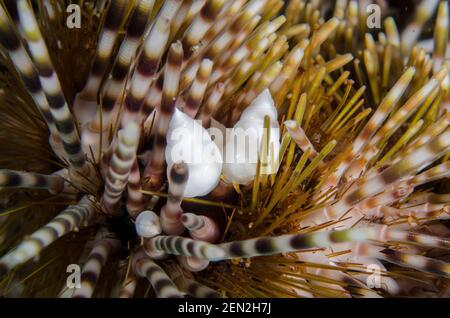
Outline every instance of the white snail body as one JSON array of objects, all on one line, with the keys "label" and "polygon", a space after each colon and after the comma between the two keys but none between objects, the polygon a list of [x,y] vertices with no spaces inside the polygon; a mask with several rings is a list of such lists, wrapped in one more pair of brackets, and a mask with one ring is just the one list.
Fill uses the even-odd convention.
[{"label": "white snail body", "polygon": [[175,109],[169,128],[167,135],[167,146],[165,152],[166,161],[169,167],[172,163],[185,162],[188,166],[189,172],[189,176],[183,197],[192,197],[203,196],[209,193],[216,187],[219,182],[222,168],[222,156],[220,151],[216,144],[212,141],[207,131],[203,128],[201,124],[177,109]]},{"label": "white snail body", "polygon": [[250,106],[243,111],[239,120],[230,132],[227,133],[225,148],[225,159],[223,173],[228,181],[240,184],[246,184],[250,182],[255,178],[257,172],[258,152],[262,159],[262,146],[265,133],[264,124],[264,120],[265,116],[269,116],[270,120],[269,139],[269,149],[266,163],[261,166],[261,174],[270,174],[275,173],[278,169],[278,160],[280,145],[280,137],[279,124],[277,120],[278,114],[274,102],[268,89],[266,89],[255,98]]},{"label": "white snail body", "polygon": [[138,235],[146,238],[150,238],[159,235],[161,232],[161,227],[160,223],[159,218],[154,212],[150,211],[143,211],[138,215],[136,219],[135,224],[136,231]]}]

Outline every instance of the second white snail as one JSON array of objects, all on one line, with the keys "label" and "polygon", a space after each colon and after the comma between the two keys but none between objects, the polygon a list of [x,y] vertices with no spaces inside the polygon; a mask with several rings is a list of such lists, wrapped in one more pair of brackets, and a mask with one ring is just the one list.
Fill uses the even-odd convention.
[{"label": "second white snail", "polygon": [[261,174],[274,174],[278,169],[278,159],[280,148],[280,135],[277,110],[271,95],[269,89],[265,89],[262,93],[259,94],[247,108],[243,111],[239,120],[231,131],[228,131],[224,150],[224,155],[225,161],[223,169],[223,173],[228,181],[241,184],[246,184],[250,182],[255,178],[257,171],[258,153],[263,157],[262,146],[265,133],[264,124],[264,120],[265,116],[269,116],[270,120],[268,157],[267,161],[261,169]]},{"label": "second white snail", "polygon": [[216,144],[212,141],[207,131],[197,122],[176,108],[169,126],[167,136],[167,146],[165,152],[166,161],[169,167],[173,163],[184,161],[187,165],[189,170],[189,175],[185,191],[184,192],[184,197],[192,197],[203,196],[211,192],[217,185],[219,181],[222,168],[222,156],[220,151]]}]

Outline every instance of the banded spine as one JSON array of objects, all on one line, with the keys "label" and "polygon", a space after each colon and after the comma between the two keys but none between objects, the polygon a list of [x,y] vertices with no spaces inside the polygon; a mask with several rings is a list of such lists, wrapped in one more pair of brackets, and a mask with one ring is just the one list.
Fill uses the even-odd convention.
[{"label": "banded spine", "polygon": [[37,173],[29,172],[23,172],[11,170],[4,169],[0,169],[0,188],[4,187],[11,188],[39,189],[46,189],[53,193],[63,192],[64,188],[64,180],[61,176],[57,175],[46,175]]},{"label": "banded spine", "polygon": [[103,27],[98,42],[96,55],[93,61],[89,75],[84,87],[76,96],[74,104],[74,112],[81,126],[91,120],[93,114],[95,114],[97,106],[97,96],[104,76],[112,55],[114,47],[126,8],[127,1],[123,0],[112,0],[107,11]]},{"label": "banded spine", "polygon": [[186,60],[190,58],[195,51],[193,48],[198,44],[205,35],[212,25],[217,17],[225,2],[225,0],[214,0],[210,1],[206,1],[199,13],[186,31],[181,41],[183,49],[184,55],[183,59]]},{"label": "banded spine", "polygon": [[137,285],[137,279],[136,279],[133,274],[130,278],[129,276],[128,278],[123,284],[119,292],[119,298],[133,298]]},{"label": "banded spine", "polygon": [[220,233],[219,229],[216,223],[210,218],[205,216],[192,214],[193,213],[184,213],[181,217],[181,221],[185,227],[189,230],[191,237],[195,239],[212,243],[216,242],[219,239]]},{"label": "banded spine", "polygon": [[[396,104],[403,95],[416,73],[415,68],[409,67],[403,74],[393,87],[392,87],[368,122],[351,145],[345,152],[345,157],[339,165],[334,173],[329,178],[327,184],[335,186],[350,165],[355,157],[370,140],[390,113]],[[332,183],[331,180],[335,180]]]},{"label": "banded spine", "polygon": [[217,83],[214,87],[211,93],[200,109],[200,112],[198,116],[198,120],[200,120],[202,125],[205,129],[210,128],[211,123],[211,119],[219,105],[224,92],[225,87],[224,83]]},{"label": "banded spine", "polygon": [[224,250],[219,246],[208,243],[187,238],[178,236],[158,236],[149,240],[148,243],[152,249],[162,251],[168,254],[176,255],[189,256],[194,256],[203,259],[214,261],[222,260],[226,255]]},{"label": "banded spine", "polygon": [[193,2],[193,0],[183,0],[183,1],[179,9],[172,20],[171,25],[171,33],[170,40],[172,41],[173,39],[178,33],[182,25],[186,22],[188,22],[188,16],[192,6]]},{"label": "banded spine", "polygon": [[449,5],[447,1],[441,1],[438,8],[437,15],[434,32],[434,40],[433,63],[433,69],[436,73],[441,67],[443,62],[446,57],[447,46],[449,35]]},{"label": "banded spine", "polygon": [[[307,149],[310,149],[308,153],[309,153],[309,159],[312,160],[318,156],[318,153],[313,145],[302,128],[301,127],[296,121],[292,120],[289,120],[284,122],[284,124],[295,143],[296,143],[303,152],[306,152]],[[322,166],[324,165],[321,161]]]},{"label": "banded spine", "polygon": [[95,214],[95,208],[90,198],[86,196],[76,205],[70,206],[65,209],[54,218],[49,223],[33,233],[12,250],[0,258],[0,277],[16,267],[38,256],[42,250],[63,236],[91,223]]},{"label": "banded spine", "polygon": [[188,271],[191,272],[199,272],[205,270],[208,266],[210,262],[209,260],[203,259],[197,257],[191,256],[177,256],[176,258],[179,264]]},{"label": "banded spine", "polygon": [[89,254],[81,272],[81,288],[77,288],[71,298],[91,298],[94,292],[95,288],[103,267],[104,267],[109,257],[110,257],[119,250],[120,246],[120,241],[116,239],[108,238],[104,238],[96,242],[92,250]]},{"label": "banded spine", "polygon": [[130,67],[137,51],[138,46],[142,36],[149,21],[149,17],[155,3],[155,0],[139,0],[131,16],[126,32],[126,36],[121,44],[114,64],[111,73],[110,77],[107,81],[103,89],[102,112],[100,115],[100,109],[97,111],[95,127],[100,128],[100,119],[101,117],[103,127],[108,127],[116,111],[117,102],[123,91],[126,78],[129,72]]},{"label": "banded spine", "polygon": [[375,226],[367,228],[356,228],[347,230],[333,231],[322,231],[313,233],[299,234],[291,234],[274,237],[263,237],[245,240],[219,244],[218,246],[224,250],[226,254],[224,259],[239,258],[245,258],[266,255],[271,255],[281,253],[285,253],[314,248],[325,248],[337,243],[353,242],[375,240],[383,242],[393,241],[419,243],[427,246],[438,247],[448,249],[450,245],[450,241],[436,237],[416,233],[390,230],[385,226],[378,227]]},{"label": "banded spine", "polygon": [[80,139],[76,130],[75,122],[70,111],[62,91],[58,77],[54,70],[46,45],[39,28],[32,9],[27,0],[18,0],[18,11],[21,28],[26,39],[33,59],[38,71],[44,93],[45,93],[55,125],[60,137],[65,151],[70,162],[75,168],[79,169],[83,168],[86,162],[81,147]]},{"label": "banded spine", "polygon": [[182,46],[179,42],[175,42],[170,48],[164,72],[164,79],[162,99],[155,131],[154,142],[151,159],[144,172],[144,177],[148,178],[147,186],[151,189],[159,189],[161,185],[161,177],[163,172],[166,142],[166,136],[173,113],[175,109],[175,100],[179,90],[179,85],[181,66],[183,54]]},{"label": "banded spine", "polygon": [[411,267],[420,271],[426,272],[441,276],[448,278],[450,277],[450,264],[439,260],[425,257],[418,255],[410,254],[390,249],[387,249],[379,253],[380,258],[392,263],[402,266]]},{"label": "banded spine", "polygon": [[136,63],[136,67],[133,75],[130,80],[129,89],[127,92],[124,104],[124,112],[121,120],[123,126],[130,120],[137,120],[137,116],[144,102],[148,91],[158,70],[161,59],[165,51],[168,41],[170,33],[170,24],[174,14],[179,8],[181,4],[181,0],[170,0],[165,3],[158,16],[155,23],[151,28],[150,33],[144,42],[142,51]]},{"label": "banded spine", "polygon": [[417,175],[410,180],[406,181],[406,183],[410,186],[417,186],[443,178],[449,177],[450,175],[450,161],[445,162]]},{"label": "banded spine", "polygon": [[178,290],[176,286],[162,268],[154,262],[149,258],[141,251],[133,255],[133,269],[136,275],[147,278],[152,286],[158,298],[182,298],[183,294]]},{"label": "banded spine", "polygon": [[395,202],[407,197],[414,190],[411,188],[397,188],[393,190],[388,190],[378,195],[364,200],[357,204],[354,209],[361,212],[366,216],[372,216],[372,214],[376,209],[378,207],[392,204]]},{"label": "banded spine", "polygon": [[41,83],[37,72],[32,61],[15,30],[9,18],[7,13],[1,5],[0,8],[0,42],[7,51],[18,73],[42,115],[48,127],[53,138],[58,138],[58,134],[54,122],[47,100],[43,91]]},{"label": "banded spine", "polygon": [[[381,172],[370,177],[368,179],[359,181],[356,185],[335,204],[316,211],[305,220],[305,225],[312,220],[318,221],[320,219],[327,221],[343,214],[355,205],[362,200],[382,191],[386,186],[402,180],[413,175],[426,166],[430,164],[450,150],[450,131],[446,131],[404,158],[400,161]],[[317,212],[321,213],[318,219]]]},{"label": "banded spine", "polygon": [[413,45],[417,40],[420,35],[425,24],[431,17],[435,11],[439,3],[439,0],[422,0],[416,10],[415,14],[414,19],[404,30],[401,35],[401,47],[403,55],[407,55],[410,51]]},{"label": "banded spine", "polygon": [[205,92],[208,85],[209,78],[212,70],[213,65],[212,61],[208,59],[204,59],[201,63],[199,68],[195,79],[191,85],[186,95],[185,99],[180,99],[181,102],[178,108],[183,111],[192,118],[195,118],[196,115],[204,97]]},{"label": "banded spine", "polygon": [[398,128],[403,123],[412,115],[414,110],[421,104],[425,101],[425,100],[434,90],[438,88],[440,84],[448,74],[448,70],[444,65],[438,73],[434,76],[419,90],[412,96],[409,99],[402,107],[397,110],[394,114],[375,135],[370,142],[372,146],[381,141],[386,141]]},{"label": "banded spine", "polygon": [[433,259],[419,255],[412,254],[406,253],[402,251],[389,248],[384,249],[380,250],[376,247],[365,244],[363,248],[361,256],[364,257],[374,257],[403,267],[407,267],[415,269],[419,271],[425,272],[444,277],[450,277],[450,264],[439,260]]},{"label": "banded spine", "polygon": [[218,292],[195,281],[191,279],[185,278],[180,277],[180,278],[176,280],[176,282],[180,289],[193,297],[198,298],[223,298]]},{"label": "banded spine", "polygon": [[136,160],[136,153],[140,136],[140,127],[134,122],[129,122],[123,129],[118,132],[117,144],[114,150],[114,152],[109,163],[109,167],[106,176],[104,193],[102,199],[102,204],[108,214],[115,215],[121,212],[118,210],[118,206],[122,193],[127,185],[130,172]]},{"label": "banded spine", "polygon": [[128,179],[127,188],[128,198],[127,196],[126,206],[128,213],[131,217],[135,218],[139,212],[141,212],[145,207],[148,201],[146,197],[142,193],[140,190],[141,188],[141,177],[137,160],[135,160],[132,167]]},{"label": "banded spine", "polygon": [[183,196],[187,183],[189,175],[188,167],[186,163],[183,162],[179,163],[175,163],[168,167],[169,192],[166,204],[161,210],[160,216],[161,218],[161,225],[164,232],[171,235],[177,235],[182,233],[184,229],[181,219],[183,212],[181,205]]}]

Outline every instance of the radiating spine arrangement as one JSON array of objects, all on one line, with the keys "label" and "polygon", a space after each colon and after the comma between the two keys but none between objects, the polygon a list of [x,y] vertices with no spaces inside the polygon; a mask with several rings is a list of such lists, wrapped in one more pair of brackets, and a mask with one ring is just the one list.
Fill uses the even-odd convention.
[{"label": "radiating spine arrangement", "polygon": [[[448,236],[450,153],[449,1],[412,0],[407,9],[383,1],[259,0],[135,0],[81,1],[82,27],[73,29],[66,26],[65,6],[53,1],[0,0],[0,231],[0,296],[10,296],[22,289],[23,296],[100,297],[275,297],[331,297],[448,296],[450,266],[445,256],[450,246]],[[81,264],[81,289],[62,288],[70,264]],[[372,28],[367,7],[370,3],[381,6],[380,27]],[[375,268],[380,272],[374,285],[368,278]]]}]

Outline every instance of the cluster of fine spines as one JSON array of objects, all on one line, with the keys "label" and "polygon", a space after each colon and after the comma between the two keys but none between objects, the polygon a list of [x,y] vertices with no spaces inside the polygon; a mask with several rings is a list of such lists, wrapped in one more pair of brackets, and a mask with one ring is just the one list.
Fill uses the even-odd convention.
[{"label": "cluster of fine spines", "polygon": [[31,259],[38,257],[41,251],[56,240],[67,234],[91,223],[94,219],[96,208],[91,201],[93,199],[85,196],[77,205],[69,206],[61,212],[50,222],[26,238],[17,246],[5,255],[0,258],[0,263],[1,275],[5,274],[16,266],[24,263]]},{"label": "cluster of fine spines", "polygon": [[162,298],[182,298],[183,295],[162,268],[144,254],[141,251],[133,255],[133,268],[135,273],[139,276],[147,278],[152,286],[155,292],[157,297]]},{"label": "cluster of fine spines", "polygon": [[94,292],[98,280],[100,276],[101,272],[107,261],[111,257],[118,251],[121,245],[119,240],[112,238],[108,238],[99,238],[94,244],[94,246],[88,256],[82,269],[81,274],[80,283],[81,287],[76,289],[71,298],[91,298]]}]

